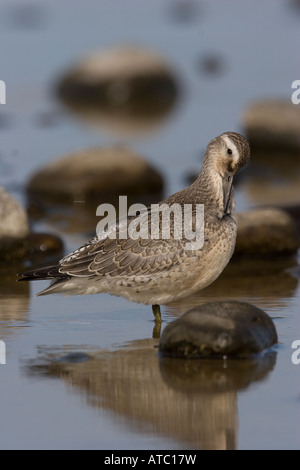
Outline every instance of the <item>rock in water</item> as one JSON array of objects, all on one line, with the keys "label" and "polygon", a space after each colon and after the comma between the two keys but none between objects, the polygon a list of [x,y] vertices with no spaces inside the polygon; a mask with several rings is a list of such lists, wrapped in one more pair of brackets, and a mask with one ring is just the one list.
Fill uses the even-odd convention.
[{"label": "rock in water", "polygon": [[248,303],[233,301],[225,301],[223,302],[213,302],[192,308],[180,318],[167,325],[162,334],[159,346],[159,350],[162,355],[186,358],[222,358],[226,357],[245,358],[250,357],[272,346],[278,341],[275,327],[270,317],[262,310]]},{"label": "rock in water", "polygon": [[234,254],[244,256],[269,256],[296,253],[300,245],[295,223],[291,216],[286,212],[282,210],[274,208],[260,209],[238,213],[235,215],[238,225],[238,231],[236,245]]},{"label": "rock in water", "polygon": [[103,198],[110,198],[117,195],[137,195],[141,198],[145,195],[162,190],[163,180],[159,173],[142,158],[128,149],[120,147],[112,147],[110,148],[99,148],[83,150],[66,156],[49,163],[32,177],[28,185],[28,191],[31,196],[36,196],[42,200],[51,201],[56,201],[69,204],[77,201],[98,203],[103,202]]},{"label": "rock in water", "polygon": [[63,103],[72,111],[92,124],[107,127],[122,133],[134,132],[136,128],[140,130],[152,128],[156,121],[168,114],[176,102],[179,87],[169,66],[162,57],[149,50],[134,46],[123,46],[110,49],[97,51],[86,56],[62,76],[56,88],[56,92]]},{"label": "rock in water", "polygon": [[274,150],[280,148],[290,151],[300,150],[300,110],[299,106],[295,105],[290,101],[280,100],[266,100],[254,103],[245,111],[243,123],[251,148],[258,148]]}]

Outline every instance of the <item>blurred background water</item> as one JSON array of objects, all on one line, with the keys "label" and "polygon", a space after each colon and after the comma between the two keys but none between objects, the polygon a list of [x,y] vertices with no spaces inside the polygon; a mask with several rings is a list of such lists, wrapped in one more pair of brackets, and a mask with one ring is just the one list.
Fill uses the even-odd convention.
[{"label": "blurred background water", "polygon": [[[300,78],[298,51],[300,7],[297,1],[180,0],[40,1],[0,0],[0,79],[6,83],[6,105],[0,105],[0,184],[24,206],[28,206],[26,187],[33,173],[53,159],[84,148],[125,144],[156,168],[164,179],[164,194],[168,195],[186,186],[190,177],[199,171],[203,152],[210,139],[227,130],[243,132],[243,113],[255,101],[271,98],[291,101],[291,82]],[[299,261],[296,256],[281,259],[233,261],[215,283],[199,294],[162,308],[164,325],[196,304],[218,299],[245,300],[264,309],[273,319],[279,336],[279,344],[274,354],[242,365],[222,362],[193,363],[187,379],[180,366],[157,358],[157,341],[151,339],[153,325],[151,308],[107,295],[65,298],[58,296],[37,299],[34,295],[47,285],[43,282],[29,285],[15,283],[16,266],[3,265],[0,270],[0,339],[6,342],[7,365],[0,365],[0,401],[1,448],[106,448],[110,449],[267,448],[299,448],[299,367],[291,362],[291,342],[299,338]],[[77,61],[94,50],[107,50],[125,43],[154,51],[165,60],[178,85],[178,96],[170,110],[154,125],[142,129],[137,125],[125,134],[112,118],[96,126],[64,106],[54,93],[58,80]],[[287,204],[299,204],[299,152],[293,159],[284,156],[273,165],[272,158],[252,171],[250,180],[243,176],[236,190],[238,211],[283,200],[282,185]],[[85,241],[89,230],[81,224],[80,211],[75,230],[64,230],[63,225],[45,216],[31,218],[32,230],[55,233],[61,237],[67,253]],[[275,195],[270,199],[269,185]]]}]

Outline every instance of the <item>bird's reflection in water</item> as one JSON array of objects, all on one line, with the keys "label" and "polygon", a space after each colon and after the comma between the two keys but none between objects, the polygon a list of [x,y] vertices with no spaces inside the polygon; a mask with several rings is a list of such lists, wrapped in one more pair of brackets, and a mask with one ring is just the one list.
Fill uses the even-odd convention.
[{"label": "bird's reflection in water", "polygon": [[88,405],[111,411],[117,416],[119,422],[138,432],[152,433],[172,439],[183,448],[210,449],[233,449],[237,447],[238,433],[238,419],[237,396],[238,392],[247,388],[254,382],[263,381],[274,367],[276,360],[275,352],[256,359],[248,360],[186,360],[158,357],[157,340],[148,339],[135,341],[116,351],[97,350],[92,352],[86,348],[73,347],[40,349],[36,358],[23,364],[24,371],[30,376],[45,376],[59,378],[67,384],[70,392],[76,391],[86,398]]}]

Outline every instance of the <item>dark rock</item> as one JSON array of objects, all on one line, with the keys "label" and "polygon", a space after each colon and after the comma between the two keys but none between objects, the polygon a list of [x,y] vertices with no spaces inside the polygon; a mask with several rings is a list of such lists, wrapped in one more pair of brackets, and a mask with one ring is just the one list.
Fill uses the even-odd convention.
[{"label": "dark rock", "polygon": [[236,217],[238,225],[238,231],[236,245],[234,255],[258,256],[264,256],[288,254],[296,253],[300,245],[300,241],[297,232],[295,223],[291,216],[285,211],[278,209],[268,208],[270,209],[260,209],[244,212],[237,213]]},{"label": "dark rock", "polygon": [[27,254],[30,258],[43,256],[43,259],[54,256],[57,257],[58,255],[63,253],[64,246],[61,238],[54,234],[46,233],[31,233],[24,239],[24,246],[26,250]]},{"label": "dark rock", "polygon": [[162,190],[163,181],[159,173],[140,157],[127,149],[119,147],[88,149],[63,157],[49,164],[34,175],[28,185],[28,193],[32,197],[68,204],[75,202],[96,202],[96,206],[102,202],[106,202],[113,197],[121,195],[145,195]]},{"label": "dark rock", "polygon": [[290,101],[280,100],[265,100],[252,104],[245,112],[243,119],[243,124],[251,148],[262,148],[266,150],[278,150],[280,147],[286,151],[293,151],[300,149],[300,107],[294,104]]},{"label": "dark rock", "polygon": [[289,205],[284,207],[284,210],[291,216],[295,223],[298,235],[300,238],[300,205],[296,204],[294,205]]},{"label": "dark rock", "polygon": [[152,127],[155,122],[169,113],[175,103],[178,92],[178,85],[169,67],[161,57],[150,51],[135,47],[125,46],[110,50],[96,52],[86,57],[66,73],[59,82],[56,88],[56,92],[64,104],[70,109],[94,125],[102,125],[122,133],[133,132],[135,128],[144,130]]},{"label": "dark rock", "polygon": [[31,261],[29,262],[37,263],[42,259],[43,263],[49,263],[53,260],[57,261],[58,257],[63,255],[63,248],[64,246],[62,240],[56,235],[48,233],[30,233],[22,239],[18,240],[13,243],[7,244],[5,250],[0,251],[0,264],[4,265],[8,263],[21,263]]},{"label": "dark rock", "polygon": [[166,326],[160,339],[159,350],[162,355],[186,358],[202,358],[215,357],[222,358],[226,357],[245,358],[259,353],[277,343],[277,333],[272,320],[264,311],[250,304],[236,301],[225,301],[223,302],[212,302],[191,309],[180,318]]}]

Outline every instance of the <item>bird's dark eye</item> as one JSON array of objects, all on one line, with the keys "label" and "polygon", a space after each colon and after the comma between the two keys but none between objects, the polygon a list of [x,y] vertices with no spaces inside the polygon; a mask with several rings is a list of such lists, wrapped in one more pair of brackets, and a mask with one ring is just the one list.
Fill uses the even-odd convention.
[{"label": "bird's dark eye", "polygon": [[231,148],[227,149],[227,154],[230,155],[232,154],[232,150],[230,149]]}]

